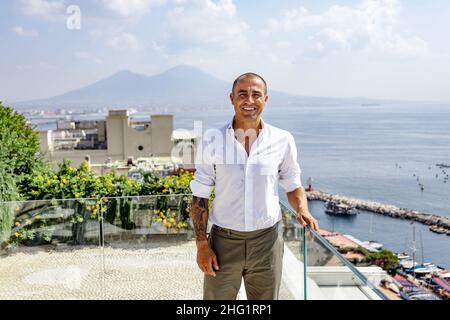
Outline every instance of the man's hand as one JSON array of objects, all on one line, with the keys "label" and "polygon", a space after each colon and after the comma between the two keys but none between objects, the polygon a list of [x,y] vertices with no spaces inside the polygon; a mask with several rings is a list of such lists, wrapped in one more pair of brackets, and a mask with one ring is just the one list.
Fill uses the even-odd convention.
[{"label": "man's hand", "polygon": [[216,277],[214,270],[219,270],[219,268],[216,255],[215,254],[208,244],[206,230],[207,230],[208,216],[208,199],[194,196],[192,206],[192,219],[194,227],[196,237],[197,251],[197,262],[199,267],[201,271],[207,274]]},{"label": "man's hand", "polygon": [[297,212],[297,218],[298,222],[305,226],[309,225],[313,230],[318,231],[318,229],[319,229],[317,220],[314,218],[308,210],[300,210],[298,211]]},{"label": "man's hand", "polygon": [[307,202],[307,198],[306,193],[304,188],[301,187],[287,193],[287,197],[290,204],[294,210],[295,210],[298,222],[305,226],[309,225],[313,230],[318,231],[319,228],[317,220],[313,217],[309,211]]},{"label": "man's hand", "polygon": [[205,273],[214,277],[217,275],[214,271],[214,270],[218,271],[219,269],[217,258],[215,254],[206,241],[202,242],[197,242],[197,263],[201,271]]}]

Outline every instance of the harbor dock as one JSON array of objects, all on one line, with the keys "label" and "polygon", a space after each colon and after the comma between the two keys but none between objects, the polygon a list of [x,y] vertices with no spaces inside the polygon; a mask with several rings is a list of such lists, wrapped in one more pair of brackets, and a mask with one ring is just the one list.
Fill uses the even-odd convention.
[{"label": "harbor dock", "polygon": [[359,210],[363,210],[395,218],[416,221],[423,224],[431,226],[429,230],[436,232],[435,230],[439,230],[439,233],[444,233],[450,236],[450,218],[428,213],[420,212],[415,210],[404,208],[400,208],[393,205],[389,205],[376,202],[358,199],[339,195],[335,195],[315,189],[307,189],[307,196],[308,200],[317,200],[327,202],[332,202],[347,205],[355,208]]}]

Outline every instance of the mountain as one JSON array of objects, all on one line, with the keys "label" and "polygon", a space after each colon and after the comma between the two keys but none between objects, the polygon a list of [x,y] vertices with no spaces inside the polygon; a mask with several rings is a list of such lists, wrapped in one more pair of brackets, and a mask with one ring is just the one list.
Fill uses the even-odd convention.
[{"label": "mountain", "polygon": [[[141,109],[155,108],[195,107],[208,108],[226,107],[230,105],[228,97],[231,87],[231,83],[220,80],[201,70],[192,66],[180,65],[166,71],[158,75],[148,76],[126,71],[121,71],[107,78],[82,88],[57,96],[45,99],[12,103],[13,107],[24,108],[32,107],[49,108],[73,108],[86,109],[98,107],[103,108],[126,108],[133,107]],[[375,101],[362,98],[354,99],[341,99],[300,96],[269,90],[270,104],[275,105],[318,105],[329,105],[347,103],[369,103]]]}]

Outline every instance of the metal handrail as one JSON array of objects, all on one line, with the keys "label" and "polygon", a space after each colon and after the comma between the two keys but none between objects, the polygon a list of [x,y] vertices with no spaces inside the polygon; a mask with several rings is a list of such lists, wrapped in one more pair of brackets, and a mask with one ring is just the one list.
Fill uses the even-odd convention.
[{"label": "metal handrail", "polygon": [[66,198],[62,199],[54,198],[45,199],[31,200],[26,200],[4,201],[0,201],[0,204],[18,203],[37,202],[63,201],[68,201],[91,200],[95,200],[108,199],[131,198],[137,198],[158,197],[162,197],[167,196],[165,197],[173,196],[171,197],[180,196],[192,196],[192,194],[179,194],[173,193],[171,194],[158,194],[150,195],[152,194],[147,195],[119,196],[104,196],[100,197],[82,198]]}]

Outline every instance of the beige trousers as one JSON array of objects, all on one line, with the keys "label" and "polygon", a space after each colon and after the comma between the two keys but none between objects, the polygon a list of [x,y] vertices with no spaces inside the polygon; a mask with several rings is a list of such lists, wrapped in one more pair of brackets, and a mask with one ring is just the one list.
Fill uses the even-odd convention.
[{"label": "beige trousers", "polygon": [[277,223],[272,227],[265,229],[249,232],[243,232],[226,229],[213,225],[208,240],[210,246],[217,256],[220,271],[216,271],[216,277],[210,276],[205,274],[204,279],[204,292],[203,296],[204,300],[235,300],[239,291],[241,284],[241,280],[243,277],[248,300],[277,300],[281,281],[282,265],[284,246],[283,238],[280,230],[281,224]]}]

